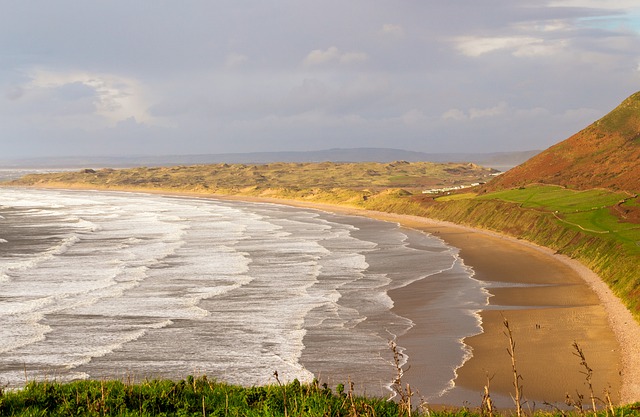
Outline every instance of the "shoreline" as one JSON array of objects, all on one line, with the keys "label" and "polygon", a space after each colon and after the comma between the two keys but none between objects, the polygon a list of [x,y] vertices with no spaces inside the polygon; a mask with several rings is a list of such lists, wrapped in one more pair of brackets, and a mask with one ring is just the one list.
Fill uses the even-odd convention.
[{"label": "shoreline", "polygon": [[[468,240],[473,236],[477,240],[518,248],[521,254],[528,253],[540,258],[539,266],[552,264],[561,265],[566,269],[550,282],[537,282],[529,277],[511,282],[516,287],[498,288],[488,288],[491,295],[489,306],[478,313],[481,318],[483,334],[466,338],[464,342],[477,354],[459,368],[457,382],[465,389],[471,389],[480,399],[486,380],[486,367],[480,366],[482,373],[482,381],[478,381],[478,375],[467,375],[465,371],[474,357],[477,362],[479,356],[486,355],[484,362],[497,364],[493,357],[495,353],[506,355],[506,340],[503,334],[503,320],[498,307],[502,306],[506,309],[511,328],[519,321],[535,329],[535,319],[542,319],[541,312],[545,312],[547,323],[562,324],[564,334],[556,333],[554,337],[562,336],[567,347],[559,358],[567,369],[571,369],[574,375],[560,375],[567,388],[555,392],[549,390],[562,388],[560,383],[551,384],[545,380],[534,393],[540,395],[547,393],[553,394],[546,401],[563,403],[568,392],[575,398],[576,390],[587,396],[583,371],[570,345],[581,335],[568,330],[575,324],[576,317],[589,322],[590,342],[598,348],[591,351],[578,340],[578,344],[584,350],[588,365],[594,369],[594,377],[601,380],[602,389],[612,387],[611,395],[615,403],[627,404],[640,401],[640,354],[634,347],[640,345],[640,325],[599,276],[578,261],[557,253],[551,249],[523,240],[491,231],[423,217],[374,211],[339,205],[272,198],[244,196],[220,196],[186,192],[186,196],[280,204],[342,214],[368,217],[379,220],[394,222],[405,227],[429,233],[460,250],[460,258],[475,271],[475,279],[496,284],[510,282],[486,278],[487,271],[479,271],[478,264],[486,255],[487,246],[480,248],[479,253],[469,262],[470,249]],[[530,297],[521,293],[525,287],[521,284],[539,285],[553,290],[534,296],[539,302],[529,299],[528,304],[518,305],[502,301],[497,307],[494,301],[518,297],[519,301]],[[526,348],[526,340],[515,340],[518,345],[515,355],[535,357],[541,361],[546,360],[548,352]],[[511,401],[510,396],[513,387],[508,356],[501,365],[509,367],[509,380],[501,385],[501,390],[495,393]],[[617,383],[606,380],[606,376],[595,373],[606,367],[611,366],[607,375],[619,378]],[[594,319],[599,320],[600,330],[611,330],[610,335],[593,331]],[[570,319],[557,323],[570,309],[575,309]],[[563,287],[564,291],[554,297],[556,305],[548,304],[549,298]],[[562,374],[555,363],[550,370],[555,375]],[[563,296],[577,298],[572,304],[562,300]],[[474,338],[494,340],[493,346],[486,346],[486,340],[476,341]],[[586,303],[580,301],[589,294],[595,298]],[[597,397],[602,395],[594,381],[594,393]],[[539,367],[538,363],[529,363],[526,368],[533,369]],[[522,271],[521,265],[511,265],[511,270]],[[525,385],[525,397],[533,391]],[[558,348],[561,343],[543,343]],[[490,384],[493,390],[498,384],[493,379]],[[562,273],[574,274],[571,280]],[[535,311],[539,313],[534,317],[526,317]],[[496,264],[487,266],[488,270],[496,268]],[[602,336],[608,337],[607,343],[603,343]],[[518,362],[525,362],[525,358],[519,357]],[[580,284],[587,288],[582,289],[577,291]],[[406,287],[419,285],[420,281]]]},{"label": "shoreline", "polygon": [[[493,378],[490,384],[492,397],[510,401],[509,393],[513,390],[513,378],[510,374],[510,360],[506,354],[507,341],[503,334],[502,311],[508,319],[516,338],[519,372],[524,375],[524,397],[535,397],[537,401],[564,402],[565,394],[570,393],[575,397],[576,391],[588,397],[578,358],[572,355],[571,340],[586,338],[587,344],[577,340],[594,372],[594,395],[601,397],[600,387],[596,386],[595,379],[603,379],[605,387],[610,384],[614,403],[626,404],[640,401],[640,354],[633,348],[640,343],[640,326],[621,302],[597,275],[579,262],[541,246],[494,232],[416,216],[379,212],[339,205],[273,198],[152,190],[101,189],[92,187],[66,187],[66,189],[131,192],[189,197],[277,204],[319,210],[332,213],[360,216],[397,223],[401,226],[426,232],[459,249],[461,259],[476,272],[474,278],[489,284],[488,290],[492,296],[487,307],[478,313],[482,322],[483,333],[467,338],[463,341],[475,354],[457,370],[456,390],[480,399],[490,371],[497,377],[505,372],[491,369],[508,367],[507,378],[502,383]],[[508,270],[500,270],[501,263],[486,253],[492,248],[510,247],[511,256],[530,257],[529,261],[540,267],[546,265],[560,271],[552,280],[534,279],[530,276],[517,279],[495,278],[495,274],[509,274]],[[559,381],[549,381],[549,369],[544,373],[545,379],[527,377],[525,373],[541,366],[535,363],[528,363],[529,359],[548,362],[550,350],[557,349],[561,343],[569,343],[550,369]],[[410,366],[419,357],[420,339],[412,334],[412,328],[399,343],[407,349]],[[413,370],[405,375],[406,381],[415,386],[420,380]],[[587,334],[571,332],[576,323],[586,324]],[[511,273],[524,271],[520,263],[507,262]],[[410,291],[419,291],[420,281],[404,288]],[[553,334],[534,331],[552,327],[559,331]],[[525,331],[527,336],[540,333],[535,341],[524,339]],[[394,304],[402,303],[402,296],[395,295]],[[443,403],[460,404],[445,397]],[[40,187],[33,188],[64,188],[63,187]],[[530,283],[537,287],[526,287]]]}]

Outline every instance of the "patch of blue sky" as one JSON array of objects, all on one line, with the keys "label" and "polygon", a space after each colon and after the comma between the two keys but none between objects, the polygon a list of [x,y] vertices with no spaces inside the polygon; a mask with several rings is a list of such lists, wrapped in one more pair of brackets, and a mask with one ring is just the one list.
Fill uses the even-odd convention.
[{"label": "patch of blue sky", "polygon": [[579,19],[580,24],[587,27],[601,29],[610,31],[631,30],[640,33],[640,10],[632,13],[628,13],[617,15],[612,15],[592,17],[587,17]]}]

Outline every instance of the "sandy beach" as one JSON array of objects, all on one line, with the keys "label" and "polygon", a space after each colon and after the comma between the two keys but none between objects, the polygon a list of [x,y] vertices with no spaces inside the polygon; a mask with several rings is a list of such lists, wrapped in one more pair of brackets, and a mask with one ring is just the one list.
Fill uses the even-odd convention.
[{"label": "sandy beach", "polygon": [[[501,408],[514,404],[511,398],[514,389],[510,358],[507,352],[508,342],[503,321],[508,319],[516,344],[515,354],[526,406],[530,409],[543,407],[544,402],[562,404],[568,394],[575,399],[582,394],[586,405],[589,397],[584,371],[572,345],[575,341],[583,351],[589,366],[593,371],[592,382],[595,397],[604,398],[607,390],[614,404],[640,402],[640,353],[634,348],[640,344],[640,326],[625,307],[596,274],[578,262],[544,247],[491,232],[415,216],[392,214],[334,205],[289,200],[160,191],[159,194],[272,203],[315,209],[335,213],[370,217],[430,233],[457,248],[465,264],[475,271],[474,277],[486,283],[490,294],[489,305],[478,313],[482,322],[483,333],[463,340],[473,354],[457,372],[455,394],[442,396],[442,404],[475,406],[480,403],[484,387],[490,378],[490,393]],[[421,288],[425,284],[424,280],[389,293],[395,304],[394,311],[412,320],[416,325],[398,341],[409,356],[409,368],[404,379],[418,395],[421,383],[430,377],[420,358],[429,354],[429,340],[425,338],[420,324],[424,305]]]},{"label": "sandy beach", "polygon": [[[527,408],[541,408],[544,402],[563,403],[568,394],[576,400],[581,393],[588,401],[589,393],[583,369],[573,347],[574,341],[581,348],[593,373],[592,382],[595,396],[604,399],[607,390],[614,404],[640,402],[640,354],[634,347],[640,343],[640,326],[625,307],[596,274],[578,262],[544,247],[496,233],[415,216],[390,214],[332,205],[273,199],[229,198],[278,203],[339,213],[364,216],[398,223],[405,227],[421,230],[439,237],[449,244],[460,249],[460,256],[475,272],[475,278],[486,282],[491,296],[489,306],[480,313],[484,332],[463,341],[472,349],[472,356],[457,372],[456,395],[443,396],[444,404],[479,404],[488,377],[492,396],[503,407],[512,404],[513,376],[503,320],[508,319],[516,345],[516,359]],[[429,371],[421,366],[420,356],[428,354],[428,341],[421,337],[420,320],[421,305],[420,288],[424,281],[389,293],[396,305],[394,311],[413,320],[417,324],[397,342],[408,350],[410,368],[404,380],[418,391],[422,379],[429,379]]]}]

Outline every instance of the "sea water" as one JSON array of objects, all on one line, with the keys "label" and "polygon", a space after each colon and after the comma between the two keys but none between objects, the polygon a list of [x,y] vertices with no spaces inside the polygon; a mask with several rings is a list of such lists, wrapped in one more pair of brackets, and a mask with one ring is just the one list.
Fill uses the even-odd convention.
[{"label": "sea water", "polygon": [[455,371],[470,354],[462,340],[481,331],[476,312],[486,304],[486,291],[458,256],[458,250],[425,233],[401,228],[397,224],[280,205],[116,192],[71,191],[0,188],[0,384],[17,387],[32,379],[55,379],[61,381],[83,378],[183,378],[189,375],[203,375],[223,381],[247,385],[274,383],[273,374],[276,370],[281,379],[308,382],[315,378],[333,384],[351,379],[358,388],[374,395],[389,395],[388,387],[395,374],[389,340],[401,340],[415,323],[394,313],[389,291],[423,280],[432,280],[433,320],[434,365],[446,369],[434,375],[428,387],[420,387],[421,396],[434,399],[454,386]]}]

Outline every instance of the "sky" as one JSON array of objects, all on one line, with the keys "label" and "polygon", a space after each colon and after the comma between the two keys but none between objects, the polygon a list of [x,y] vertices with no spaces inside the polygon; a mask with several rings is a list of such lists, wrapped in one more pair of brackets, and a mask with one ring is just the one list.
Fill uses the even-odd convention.
[{"label": "sky", "polygon": [[603,116],[640,87],[640,2],[636,0],[159,0],[0,0],[0,159],[34,157],[170,155],[319,150],[334,148],[381,147],[427,152],[489,152],[543,149],[563,140]]}]

